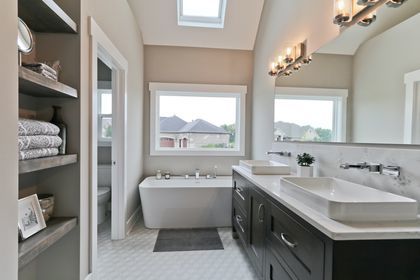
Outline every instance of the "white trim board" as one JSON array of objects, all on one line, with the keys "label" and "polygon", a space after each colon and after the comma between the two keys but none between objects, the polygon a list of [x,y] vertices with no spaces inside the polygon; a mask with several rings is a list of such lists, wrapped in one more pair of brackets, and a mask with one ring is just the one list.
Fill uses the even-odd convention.
[{"label": "white trim board", "polygon": [[415,70],[417,71],[410,72],[404,75],[404,82],[406,87],[405,92],[405,105],[404,128],[404,144],[413,144],[414,140],[414,132],[415,128],[418,124],[416,118],[416,114],[420,109],[417,104],[419,96],[419,91],[418,93],[419,88],[420,78],[420,70]]},{"label": "white trim board", "polygon": [[123,239],[126,235],[126,226],[127,188],[126,184],[127,180],[126,163],[127,146],[126,127],[127,123],[126,119],[127,80],[128,66],[128,62],[98,25],[92,17],[88,17],[90,41],[90,107],[90,181],[90,267],[91,273],[95,274],[97,258],[97,159],[98,136],[97,105],[98,100],[97,95],[98,84],[97,77],[97,62],[99,57],[112,71],[113,109],[113,118],[112,161],[113,165],[112,170],[112,190],[111,239]]},{"label": "white trim board", "polygon": [[141,206],[139,206],[133,213],[127,221],[126,224],[127,231],[127,235],[130,234],[130,233],[141,216]]}]

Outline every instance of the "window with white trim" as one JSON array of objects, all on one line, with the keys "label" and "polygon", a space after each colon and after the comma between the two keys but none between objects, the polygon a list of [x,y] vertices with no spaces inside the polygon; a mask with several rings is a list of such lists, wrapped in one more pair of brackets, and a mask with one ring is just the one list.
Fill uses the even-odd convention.
[{"label": "window with white trim", "polygon": [[112,141],[112,89],[98,89],[98,140],[101,145],[110,145]]},{"label": "window with white trim", "polygon": [[211,155],[241,156],[245,155],[245,98],[247,87],[243,86],[188,84],[150,83],[149,87],[151,94],[150,127],[150,155]]},{"label": "window with white trim", "polygon": [[227,0],[177,0],[178,12],[178,25],[183,26],[203,27],[210,28],[224,28],[224,23],[226,8],[226,4]]},{"label": "window with white trim", "polygon": [[344,89],[299,88],[294,88],[278,87],[276,88],[274,122],[274,138],[278,141],[302,141],[325,142],[346,142],[346,118],[348,90]]}]

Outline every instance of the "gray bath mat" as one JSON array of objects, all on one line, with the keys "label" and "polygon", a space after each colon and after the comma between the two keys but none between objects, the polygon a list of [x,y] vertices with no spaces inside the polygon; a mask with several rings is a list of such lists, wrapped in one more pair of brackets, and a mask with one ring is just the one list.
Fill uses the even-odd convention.
[{"label": "gray bath mat", "polygon": [[158,238],[155,244],[153,252],[187,251],[206,250],[223,250],[224,248],[218,232],[216,228],[206,228],[202,229],[165,229],[159,230]]}]

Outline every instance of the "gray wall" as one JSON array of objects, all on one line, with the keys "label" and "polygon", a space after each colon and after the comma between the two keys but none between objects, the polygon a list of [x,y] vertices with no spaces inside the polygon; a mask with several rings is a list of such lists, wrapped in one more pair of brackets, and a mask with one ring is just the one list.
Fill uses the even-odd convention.
[{"label": "gray wall", "polygon": [[179,175],[189,173],[193,173],[197,167],[204,173],[210,173],[214,165],[218,165],[218,171],[220,174],[231,175],[231,165],[237,164],[242,157],[200,157],[178,156],[174,157],[166,156],[150,156],[150,136],[149,132],[150,126],[150,93],[148,87],[150,82],[219,84],[248,85],[248,91],[246,101],[247,105],[246,116],[246,158],[250,155],[251,115],[252,87],[252,78],[253,56],[251,51],[226,50],[218,49],[152,46],[145,46],[145,86],[144,90],[145,94],[144,107],[144,127],[145,175],[154,175],[157,169],[166,170]]},{"label": "gray wall", "polygon": [[358,50],[354,57],[354,66],[353,135],[353,141],[363,143],[403,143],[403,133],[405,98],[404,74],[420,69],[420,13],[413,17],[392,28],[364,43]]},{"label": "gray wall", "polygon": [[1,5],[0,14],[1,21],[0,30],[0,35],[2,33],[0,59],[2,66],[0,69],[0,80],[2,96],[2,101],[0,104],[0,128],[2,135],[0,149],[0,175],[2,183],[1,185],[0,206],[0,222],[1,226],[0,237],[0,271],[2,279],[17,279],[18,266],[17,262],[18,254],[18,246],[16,222],[17,218],[18,180],[17,136],[18,103],[17,54],[16,44],[17,32],[17,9],[16,0],[4,0]]}]

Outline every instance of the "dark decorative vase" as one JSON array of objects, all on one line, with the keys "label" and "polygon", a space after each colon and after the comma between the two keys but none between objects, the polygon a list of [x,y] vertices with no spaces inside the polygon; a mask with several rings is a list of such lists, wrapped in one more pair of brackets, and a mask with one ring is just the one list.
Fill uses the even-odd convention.
[{"label": "dark decorative vase", "polygon": [[60,131],[58,136],[62,139],[62,145],[58,148],[59,150],[59,154],[62,155],[66,154],[66,150],[67,132],[67,126],[63,120],[61,114],[61,107],[59,106],[53,106],[54,111],[53,116],[50,122],[54,124],[59,127]]}]

